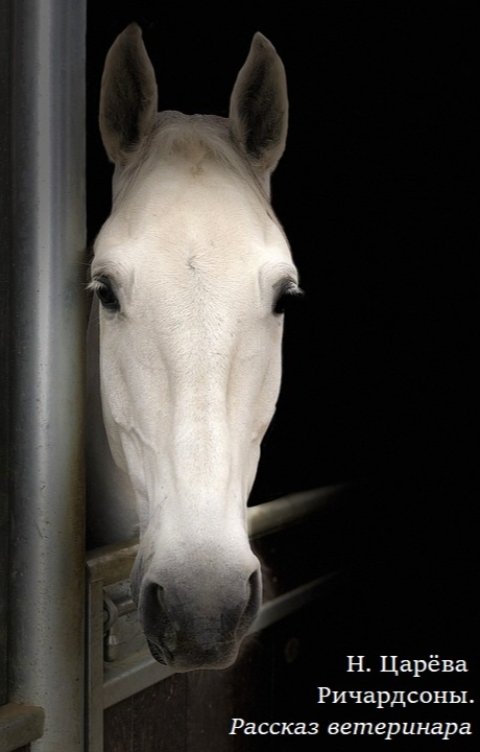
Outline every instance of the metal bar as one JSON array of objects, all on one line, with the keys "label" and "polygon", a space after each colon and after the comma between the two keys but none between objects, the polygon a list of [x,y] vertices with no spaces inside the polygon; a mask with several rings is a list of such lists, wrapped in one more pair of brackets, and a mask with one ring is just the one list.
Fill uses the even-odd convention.
[{"label": "metal bar", "polygon": [[14,67],[12,98],[13,240],[12,257],[14,322],[12,459],[13,477],[11,612],[11,632],[9,666],[9,697],[14,702],[43,706],[45,713],[45,735],[32,745],[32,752],[76,752],[84,749],[84,473],[83,469],[84,331],[83,277],[85,238],[84,140],[85,116],[84,98],[86,0],[12,0]]},{"label": "metal bar", "polygon": [[329,505],[337,500],[339,496],[348,486],[340,484],[318,488],[307,491],[294,493],[269,502],[248,508],[247,513],[248,531],[251,538],[273,533],[300,522],[306,517],[324,510]]},{"label": "metal bar", "polygon": [[124,544],[114,544],[98,548],[92,551],[87,553],[87,567],[91,581],[102,581],[104,586],[127,579],[129,576],[139,547],[138,540],[136,538]]},{"label": "metal bar", "polygon": [[[123,660],[105,666],[105,678],[103,695],[105,708],[112,706],[132,695],[145,689],[165,679],[174,673],[171,668],[158,664],[151,656],[147,649],[134,654]],[[334,575],[328,574],[274,599],[263,606],[257,618],[249,631],[252,634],[265,628],[286,617],[319,597],[325,590],[325,586]]]},{"label": "metal bar", "polygon": [[43,734],[44,718],[44,713],[41,708],[29,706],[12,704],[7,704],[0,708],[0,752],[13,752],[39,738]]},{"label": "metal bar", "polygon": [[0,2],[0,100],[2,107],[0,118],[0,215],[0,410],[0,550],[2,554],[0,558],[0,705],[7,703],[7,655],[8,561],[8,516],[9,510],[8,491],[9,487],[8,470],[9,417],[10,409],[9,370],[10,306],[9,256],[11,244],[11,199],[10,166],[10,102],[11,96],[10,75],[12,56],[10,30],[10,8],[8,2]]}]

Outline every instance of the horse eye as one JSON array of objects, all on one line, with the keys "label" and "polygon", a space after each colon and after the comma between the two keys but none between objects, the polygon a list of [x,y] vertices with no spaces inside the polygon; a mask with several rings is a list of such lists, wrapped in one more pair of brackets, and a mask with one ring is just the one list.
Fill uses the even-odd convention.
[{"label": "horse eye", "polygon": [[111,284],[110,280],[104,276],[100,276],[95,279],[96,284],[95,287],[95,291],[104,309],[111,311],[120,311],[120,305]]},{"label": "horse eye", "polygon": [[284,314],[287,308],[291,306],[292,302],[297,301],[302,298],[304,293],[294,282],[290,281],[282,282],[278,289],[273,306],[273,313],[277,315]]}]

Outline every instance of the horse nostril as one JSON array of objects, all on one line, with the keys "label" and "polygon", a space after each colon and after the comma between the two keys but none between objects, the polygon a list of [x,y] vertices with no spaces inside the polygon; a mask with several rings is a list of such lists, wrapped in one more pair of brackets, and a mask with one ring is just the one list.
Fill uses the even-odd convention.
[{"label": "horse nostril", "polygon": [[143,597],[141,603],[141,611],[145,620],[152,625],[163,626],[167,616],[166,596],[164,587],[152,581],[143,591]]},{"label": "horse nostril", "polygon": [[152,656],[159,662],[165,664],[172,662],[176,643],[176,630],[167,608],[165,588],[155,582],[151,582],[144,588],[140,614],[144,631]]},{"label": "horse nostril", "polygon": [[158,604],[164,611],[165,609],[165,596],[164,587],[160,585],[156,585],[155,588],[155,596]]}]

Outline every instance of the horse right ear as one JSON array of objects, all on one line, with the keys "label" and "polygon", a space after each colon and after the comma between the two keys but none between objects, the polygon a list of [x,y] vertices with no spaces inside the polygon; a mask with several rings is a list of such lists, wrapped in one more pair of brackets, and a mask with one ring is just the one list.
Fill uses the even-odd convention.
[{"label": "horse right ear", "polygon": [[157,88],[154,70],[143,43],[141,29],[137,24],[132,23],[118,36],[107,54],[101,84],[99,123],[103,143],[109,159],[116,164],[125,164],[132,153],[152,128],[157,110]]},{"label": "horse right ear", "polygon": [[283,63],[273,46],[265,36],[257,32],[253,38],[247,59],[239,73],[231,95],[229,117],[234,138],[241,146],[256,170],[263,174],[269,175],[275,168],[284,150],[288,124],[288,102],[286,78]]}]

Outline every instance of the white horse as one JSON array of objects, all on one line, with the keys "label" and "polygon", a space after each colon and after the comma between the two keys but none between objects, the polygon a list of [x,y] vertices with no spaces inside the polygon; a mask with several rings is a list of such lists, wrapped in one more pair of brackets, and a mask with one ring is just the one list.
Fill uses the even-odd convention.
[{"label": "white horse", "polygon": [[232,91],[229,118],[158,112],[155,74],[144,47],[139,26],[131,25],[119,35],[108,53],[102,78],[100,125],[105,150],[115,165],[112,209],[95,242],[90,288],[96,293],[89,325],[88,416],[89,519],[97,544],[127,539],[139,532],[140,546],[132,574],[132,591],[153,657],[177,670],[231,665],[261,603],[260,565],[250,548],[246,527],[246,505],[259,462],[260,444],[274,412],[280,386],[283,309],[286,299],[299,292],[296,272],[285,235],[269,204],[269,179],[285,147],[288,107],[284,66],[270,42],[258,32]]}]

